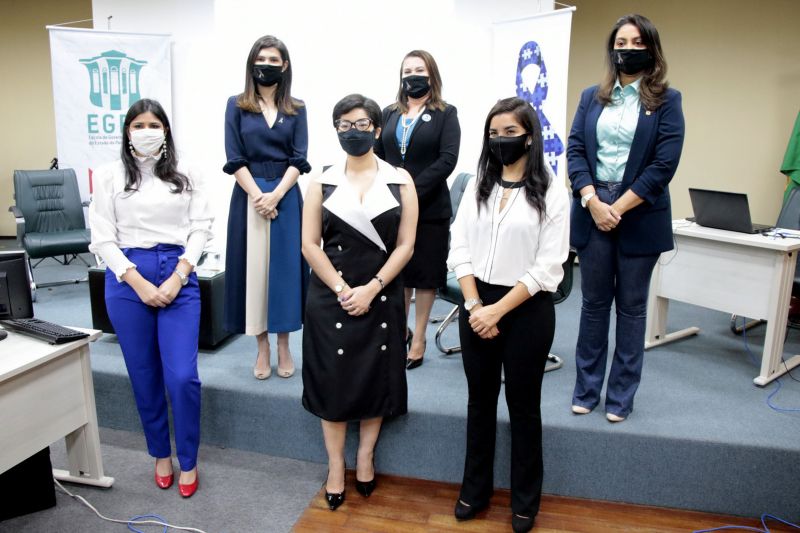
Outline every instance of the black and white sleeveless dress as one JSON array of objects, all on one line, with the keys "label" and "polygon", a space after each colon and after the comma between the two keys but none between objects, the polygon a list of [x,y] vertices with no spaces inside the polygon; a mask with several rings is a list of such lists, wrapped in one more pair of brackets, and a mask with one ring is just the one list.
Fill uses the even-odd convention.
[{"label": "black and white sleeveless dress", "polygon": [[[369,312],[361,316],[351,317],[341,307],[336,295],[312,272],[306,305],[303,335],[303,406],[313,414],[327,421],[344,421],[401,415],[407,412],[404,292],[401,277],[393,279],[373,300]],[[378,172],[372,186],[360,203],[358,193],[349,183],[344,174],[344,164],[333,166],[311,185],[323,187],[322,224],[323,250],[344,281],[353,287],[367,284],[384,264],[396,246],[401,214],[400,187],[408,181],[394,167],[377,158]]]}]

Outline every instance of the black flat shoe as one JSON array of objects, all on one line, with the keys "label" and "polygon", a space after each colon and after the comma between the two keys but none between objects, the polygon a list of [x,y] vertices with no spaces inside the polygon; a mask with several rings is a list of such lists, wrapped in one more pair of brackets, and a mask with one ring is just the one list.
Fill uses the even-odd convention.
[{"label": "black flat shoe", "polygon": [[535,521],[535,517],[523,517],[516,514],[512,514],[512,530],[516,533],[526,533],[532,530]]},{"label": "black flat shoe", "polygon": [[473,506],[468,505],[464,503],[459,499],[456,503],[454,513],[455,518],[459,521],[465,521],[474,519],[479,512],[483,510],[485,506],[481,507]]},{"label": "black flat shoe", "polygon": [[344,490],[340,493],[329,493],[326,489],[325,497],[331,511],[334,511],[340,506],[344,503],[346,490]]},{"label": "black flat shoe", "polygon": [[377,483],[375,477],[372,480],[364,482],[356,479],[356,484],[355,482],[356,489],[361,495],[365,497],[369,497],[376,487]]},{"label": "black flat shoe", "polygon": [[407,358],[406,363],[406,370],[411,370],[420,367],[423,363],[424,357],[421,357],[417,359]]}]

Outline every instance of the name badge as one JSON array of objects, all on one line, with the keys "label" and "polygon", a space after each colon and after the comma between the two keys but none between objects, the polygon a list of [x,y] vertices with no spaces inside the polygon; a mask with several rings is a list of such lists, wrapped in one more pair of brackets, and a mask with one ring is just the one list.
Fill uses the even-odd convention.
[{"label": "name badge", "polygon": [[427,113],[424,113],[421,118],[424,122],[428,122],[431,120],[431,116]]}]

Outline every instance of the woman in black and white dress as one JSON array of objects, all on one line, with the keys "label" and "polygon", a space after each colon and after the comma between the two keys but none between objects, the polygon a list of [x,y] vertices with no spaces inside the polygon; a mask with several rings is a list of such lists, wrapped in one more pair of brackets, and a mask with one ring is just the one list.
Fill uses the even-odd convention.
[{"label": "woman in black and white dress", "polygon": [[303,406],[322,420],[322,429],[329,460],[326,497],[332,511],[342,504],[345,496],[345,463],[344,452],[347,421],[360,420],[360,438],[357,458],[356,489],[367,497],[375,487],[374,450],[383,418],[405,414],[407,409],[404,337],[406,331],[402,284],[398,276],[413,252],[417,212],[417,203],[413,182],[405,171],[396,169],[373,154],[373,143],[380,132],[381,120],[380,109],[375,102],[355,93],[339,101],[333,109],[333,122],[347,157],[343,163],[332,167],[308,187],[303,214],[302,245],[303,253],[312,269],[303,332]]}]

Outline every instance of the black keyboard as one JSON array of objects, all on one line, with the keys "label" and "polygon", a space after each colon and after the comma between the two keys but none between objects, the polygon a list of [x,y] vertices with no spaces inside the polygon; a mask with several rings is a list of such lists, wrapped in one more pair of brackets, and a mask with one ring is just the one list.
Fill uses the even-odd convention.
[{"label": "black keyboard", "polygon": [[89,336],[89,334],[48,322],[34,318],[20,319],[2,320],[0,323],[6,328],[22,334],[37,338],[46,341],[51,344],[62,344],[84,338]]}]

